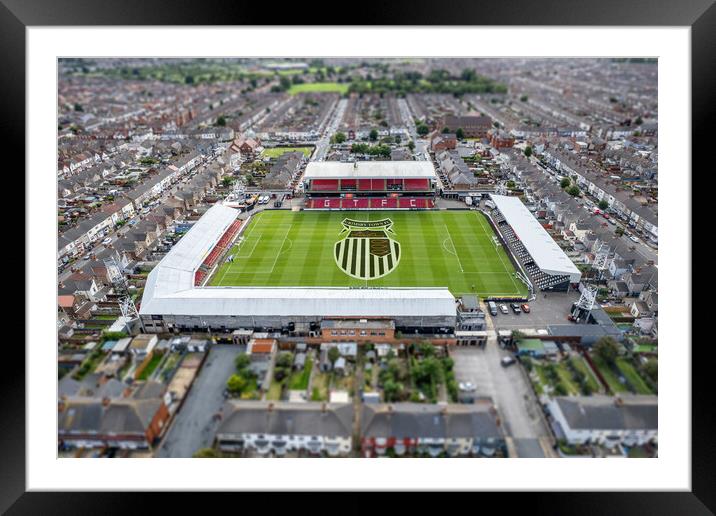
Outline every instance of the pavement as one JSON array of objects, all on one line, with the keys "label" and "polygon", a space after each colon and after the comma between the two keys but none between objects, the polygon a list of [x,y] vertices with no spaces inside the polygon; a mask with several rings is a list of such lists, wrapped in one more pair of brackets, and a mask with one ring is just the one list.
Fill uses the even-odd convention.
[{"label": "pavement", "polygon": [[488,339],[485,348],[473,347],[455,347],[451,349],[451,356],[454,360],[455,377],[458,382],[472,382],[476,387],[476,396],[490,396],[496,406],[506,433],[511,439],[511,449],[519,457],[538,458],[555,456],[551,447],[552,436],[543,415],[541,406],[534,393],[525,372],[518,363],[508,367],[501,366],[500,359],[511,354],[498,346],[493,325],[488,315],[486,320],[488,324]]},{"label": "pavement", "polygon": [[209,353],[183,404],[154,456],[162,458],[189,458],[199,449],[211,446],[219,423],[213,416],[220,412],[225,400],[223,394],[228,378],[235,370],[235,357],[245,350],[245,346],[227,345],[215,345],[210,348]]}]

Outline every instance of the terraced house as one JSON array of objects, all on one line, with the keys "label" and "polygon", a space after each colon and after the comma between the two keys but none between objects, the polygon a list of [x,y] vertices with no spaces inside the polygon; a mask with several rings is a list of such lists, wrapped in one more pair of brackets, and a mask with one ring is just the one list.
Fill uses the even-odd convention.
[{"label": "terraced house", "polygon": [[248,452],[264,456],[268,455],[283,456],[291,453],[304,452],[311,455],[344,456],[350,453],[352,445],[352,428],[353,404],[272,402],[230,401],[224,404],[222,422],[217,432],[216,439],[219,449],[225,452]]},{"label": "terraced house", "polygon": [[444,455],[451,457],[466,456],[506,456],[504,433],[492,402],[488,399],[476,399],[474,404],[456,405],[432,405],[416,403],[398,403],[390,405],[368,404],[363,405],[361,420],[361,452],[366,456],[385,456],[390,450],[399,456],[407,454],[426,454],[432,457]]}]

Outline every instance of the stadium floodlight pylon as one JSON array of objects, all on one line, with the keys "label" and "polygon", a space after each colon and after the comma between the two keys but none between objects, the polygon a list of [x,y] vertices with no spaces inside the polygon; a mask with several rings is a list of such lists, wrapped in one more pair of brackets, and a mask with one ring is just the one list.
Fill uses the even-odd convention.
[{"label": "stadium floodlight pylon", "polygon": [[129,324],[133,321],[137,319],[139,320],[140,326],[142,333],[145,333],[145,329],[141,318],[139,314],[135,304],[131,297],[127,295],[121,298],[119,302],[121,312],[126,321],[127,328],[129,328]]},{"label": "stadium floodlight pylon", "polygon": [[108,278],[112,284],[119,293],[126,294],[128,291],[128,284],[127,279],[121,270],[114,256],[111,256],[103,261],[106,269]]},{"label": "stadium floodlight pylon", "polygon": [[601,280],[603,277],[604,271],[609,268],[613,259],[613,255],[610,259],[610,247],[606,243],[602,243],[596,253],[593,263],[593,268],[598,271],[599,275],[598,279]]},{"label": "stadium floodlight pylon", "polygon": [[580,298],[575,305],[572,314],[576,322],[587,321],[591,312],[595,305],[598,289],[597,285],[586,284],[582,284],[583,288],[582,287]]}]

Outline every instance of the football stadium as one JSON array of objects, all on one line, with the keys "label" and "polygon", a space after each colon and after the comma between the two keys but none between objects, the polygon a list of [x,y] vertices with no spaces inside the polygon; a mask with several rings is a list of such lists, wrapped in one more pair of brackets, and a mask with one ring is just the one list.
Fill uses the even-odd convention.
[{"label": "football stadium", "polygon": [[258,213],[227,254],[226,258],[207,283],[212,286],[401,287],[447,287],[453,295],[476,294],[480,296],[523,297],[528,293],[527,285],[515,277],[515,269],[503,247],[495,242],[496,237],[485,216],[478,211],[379,211],[334,211],[330,212],[270,210]]},{"label": "football stadium", "polygon": [[580,281],[580,272],[518,198],[484,193],[483,209],[435,209],[436,177],[430,162],[310,162],[303,178],[305,197],[302,209],[264,209],[241,219],[237,210],[218,203],[209,209],[148,275],[139,312],[147,331],[258,329],[317,328],[328,319],[380,319],[393,321],[397,330],[413,333],[446,334],[454,332],[458,319],[456,298],[472,295],[484,299],[514,301],[531,299],[537,290],[566,290]]}]

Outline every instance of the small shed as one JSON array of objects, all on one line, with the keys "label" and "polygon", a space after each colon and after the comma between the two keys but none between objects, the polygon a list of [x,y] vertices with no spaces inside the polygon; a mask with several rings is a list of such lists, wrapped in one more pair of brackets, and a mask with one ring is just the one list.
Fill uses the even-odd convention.
[{"label": "small shed", "polygon": [[129,336],[128,338],[123,338],[118,340],[112,349],[112,354],[122,355],[126,353],[132,340]]},{"label": "small shed", "polygon": [[334,371],[339,374],[343,374],[345,373],[346,365],[346,360],[344,357],[340,357],[335,361],[334,366]]},{"label": "small shed", "polygon": [[329,397],[329,403],[350,403],[350,397],[348,392],[344,390],[338,391],[331,391]]},{"label": "small shed", "polygon": [[379,404],[380,402],[380,393],[378,392],[364,392],[362,396],[362,399],[364,403],[371,404]]},{"label": "small shed", "polygon": [[320,351],[320,357],[319,368],[321,372],[329,372],[332,368],[332,364],[328,357],[328,353],[326,349]]},{"label": "small shed", "polygon": [[295,355],[293,364],[293,368],[297,370],[302,369],[304,368],[306,360],[306,354],[304,353],[299,353]]},{"label": "small shed", "polygon": [[347,342],[341,343],[336,344],[342,357],[346,357],[350,358],[355,359],[357,355],[357,343],[353,342]]}]

